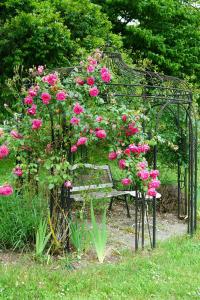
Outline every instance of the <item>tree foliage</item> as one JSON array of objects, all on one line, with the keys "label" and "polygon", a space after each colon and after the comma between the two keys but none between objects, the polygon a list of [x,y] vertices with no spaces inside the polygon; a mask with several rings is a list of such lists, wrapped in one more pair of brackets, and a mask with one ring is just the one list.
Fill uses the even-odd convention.
[{"label": "tree foliage", "polygon": [[190,1],[170,0],[134,0],[94,0],[93,2],[100,4],[108,16],[113,25],[114,32],[122,35],[125,47],[130,50],[131,55],[136,61],[142,58],[148,58],[162,71],[168,74],[180,77],[189,76],[194,82],[199,80],[200,76],[200,33],[199,29],[200,21],[200,10],[193,6]]},{"label": "tree foliage", "polygon": [[5,80],[13,75],[13,70],[16,65],[23,65],[25,70],[35,65],[47,65],[48,68],[54,68],[60,66],[65,66],[75,62],[82,56],[96,47],[104,44],[109,32],[111,37],[115,43],[120,44],[120,38],[111,33],[112,26],[106,14],[102,13],[100,7],[92,3],[88,0],[56,0],[52,1],[46,0],[3,0],[0,4],[0,13],[1,21],[0,34],[1,38],[0,43],[0,54],[1,58],[0,81],[2,85],[1,92],[2,103],[10,97],[9,92],[6,88],[5,84]]}]

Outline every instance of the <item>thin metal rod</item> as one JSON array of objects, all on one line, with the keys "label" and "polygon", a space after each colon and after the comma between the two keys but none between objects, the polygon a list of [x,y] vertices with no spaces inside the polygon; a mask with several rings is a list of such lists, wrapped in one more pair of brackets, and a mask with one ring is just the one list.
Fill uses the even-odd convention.
[{"label": "thin metal rod", "polygon": [[139,250],[138,249],[138,192],[136,187],[136,191],[135,204],[135,251]]},{"label": "thin metal rod", "polygon": [[[152,204],[153,212],[153,240],[152,238],[153,242],[153,248],[157,247],[156,246],[156,197],[153,197],[153,206]],[[154,149],[154,169],[158,168],[157,167],[157,147],[155,144]]]},{"label": "thin metal rod", "polygon": [[145,219],[144,221],[145,211],[145,207],[144,203],[145,199],[143,194],[142,197],[141,201],[142,201],[141,205],[141,209],[142,223],[142,227],[141,240],[141,244],[143,250],[144,248],[144,223]]}]

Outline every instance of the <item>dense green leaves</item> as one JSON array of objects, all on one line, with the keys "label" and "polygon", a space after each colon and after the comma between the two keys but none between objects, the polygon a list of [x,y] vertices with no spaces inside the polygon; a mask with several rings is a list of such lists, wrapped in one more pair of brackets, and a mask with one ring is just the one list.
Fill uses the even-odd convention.
[{"label": "dense green leaves", "polygon": [[77,63],[84,55],[96,47],[102,46],[110,33],[110,38],[118,45],[120,45],[120,38],[111,33],[111,29],[112,25],[107,16],[103,13],[98,5],[93,4],[88,0],[81,1],[79,0],[74,1],[70,0],[56,0],[52,1],[46,0],[41,1],[37,0],[3,0],[0,5],[1,26],[0,29],[0,54],[1,58],[0,81],[2,85],[0,99],[2,104],[14,96],[9,94],[5,84],[6,79],[13,76],[13,70],[16,65],[23,65],[25,70],[35,65],[47,65],[48,69]]},{"label": "dense green leaves", "polygon": [[142,0],[139,1],[125,0],[97,0],[92,2],[102,5],[103,9],[108,15],[114,27],[114,32],[122,34],[125,47],[130,50],[132,56],[136,61],[142,58],[149,58],[154,64],[158,66],[160,71],[163,71],[168,74],[183,77],[187,75],[191,76],[193,81],[199,80],[200,76],[199,70],[200,70],[199,60],[200,56],[200,33],[199,29],[200,21],[200,10],[188,4],[190,1],[185,2],[178,0],[148,0],[150,1]]}]

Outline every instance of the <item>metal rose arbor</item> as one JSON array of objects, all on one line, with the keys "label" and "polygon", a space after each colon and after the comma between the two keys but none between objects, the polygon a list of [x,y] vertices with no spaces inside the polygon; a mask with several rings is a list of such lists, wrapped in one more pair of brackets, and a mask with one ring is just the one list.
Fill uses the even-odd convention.
[{"label": "metal rose arbor", "polygon": [[[172,162],[164,161],[165,167],[171,168],[170,163],[177,168],[176,176],[177,184],[177,218],[187,220],[188,228],[188,233],[192,235],[195,232],[197,225],[197,125],[192,98],[192,93],[186,82],[178,78],[148,71],[139,70],[129,66],[123,61],[121,54],[117,51],[112,51],[108,46],[102,53],[103,62],[112,72],[113,76],[113,80],[105,85],[107,86],[102,95],[105,101],[105,105],[113,101],[123,106],[126,102],[127,106],[143,113],[142,125],[143,131],[149,139],[154,139],[152,143],[152,150],[147,156],[147,161],[152,163],[152,168],[156,170],[160,161],[159,157],[165,148]],[[145,224],[147,227],[148,235],[148,239],[152,248],[156,247],[156,212],[160,197],[148,197],[141,191],[137,185],[133,185],[130,193],[135,209],[135,250],[141,245],[142,249],[145,244]],[[67,202],[74,198],[69,188],[66,196]],[[68,74],[74,68],[58,69],[64,74]],[[151,223],[148,212],[151,209]]]},{"label": "metal rose arbor", "polygon": [[[156,190],[160,184],[158,177],[164,167],[170,171],[176,164],[177,186],[177,217],[186,219],[188,223],[188,233],[192,234],[196,229],[197,195],[197,125],[192,100],[192,94],[185,82],[179,79],[147,71],[138,70],[126,65],[121,56],[117,51],[112,52],[108,46],[103,52],[97,51],[78,67],[62,68],[44,76],[42,67],[37,68],[37,77],[29,85],[29,89],[24,91],[21,105],[17,104],[18,111],[11,123],[5,130],[2,147],[0,145],[0,159],[9,154],[8,145],[17,155],[17,161],[13,173],[17,179],[16,188],[23,194],[23,186],[37,193],[44,189],[40,183],[41,173],[46,174],[44,180],[49,188],[48,194],[50,213],[49,223],[54,240],[58,247],[62,244],[69,250],[70,246],[69,224],[75,200],[81,199],[80,191],[94,198],[111,198],[110,209],[115,198],[124,199],[129,216],[128,196],[130,204],[134,206],[135,249],[142,247],[149,242],[153,249],[156,245],[156,213],[160,199],[160,195]],[[117,161],[119,169],[122,174],[121,182],[125,189],[115,190],[115,172],[111,172],[106,161],[112,165]],[[12,193],[12,187],[7,184],[0,187],[0,195],[8,195]],[[106,156],[100,166],[97,165],[105,152]],[[148,235],[146,239],[146,228]]]},{"label": "metal rose arbor", "polygon": [[[177,217],[181,219],[187,219],[188,229],[188,233],[192,235],[197,226],[197,129],[197,125],[192,98],[192,93],[186,82],[178,78],[159,74],[154,72],[137,70],[127,65],[118,52],[110,52],[108,48],[104,53],[107,66],[111,68],[115,75],[117,73],[118,82],[109,84],[108,88],[119,101],[124,101],[129,102],[130,106],[143,107],[143,112],[147,119],[143,121],[143,129],[150,138],[153,135],[157,136],[155,145],[153,147],[152,159],[153,169],[157,168],[159,160],[159,152],[162,153],[165,148],[171,148],[173,153],[173,165],[177,165]],[[152,246],[155,247],[156,243],[156,197],[153,197],[152,203],[153,219]],[[161,136],[165,134],[166,136],[169,131],[169,137],[177,137],[173,140],[176,145],[176,147],[167,140],[162,140]],[[135,243],[137,249],[139,232],[136,229]],[[137,204],[137,196],[136,199],[136,220],[138,215]],[[140,209],[144,210],[146,206],[143,202]],[[143,197],[141,202],[149,201]],[[144,229],[144,217],[141,226]],[[169,162],[167,160],[167,167],[170,168]],[[141,211],[143,217],[146,212]]]}]

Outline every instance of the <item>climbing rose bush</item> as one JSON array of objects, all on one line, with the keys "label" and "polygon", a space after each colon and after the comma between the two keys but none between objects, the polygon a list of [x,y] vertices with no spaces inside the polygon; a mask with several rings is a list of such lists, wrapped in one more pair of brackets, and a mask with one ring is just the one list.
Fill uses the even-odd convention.
[{"label": "climbing rose bush", "polygon": [[[140,111],[136,111],[124,104],[118,103],[113,94],[109,93],[109,84],[114,80],[113,76],[102,60],[100,51],[96,51],[93,56],[88,57],[87,61],[81,62],[80,67],[74,68],[69,74],[64,76],[57,72],[45,73],[44,66],[39,66],[33,71],[32,85],[23,89],[22,97],[17,104],[17,111],[13,113],[13,117],[9,125],[0,131],[0,159],[6,159],[10,152],[18,156],[18,161],[12,172],[13,180],[30,178],[30,174],[39,181],[38,173],[41,167],[46,168],[48,175],[46,179],[50,190],[63,185],[68,188],[73,187],[73,179],[70,174],[70,170],[74,162],[82,162],[79,153],[87,146],[88,152],[96,146],[107,149],[107,161],[115,161],[123,175],[121,181],[124,186],[136,185],[150,196],[156,196],[156,190],[161,183],[158,179],[159,171],[149,169],[145,156],[150,150],[149,142],[143,133],[141,123],[144,117]],[[13,190],[10,184],[6,183],[0,187],[0,195],[4,196],[12,194]]]}]

